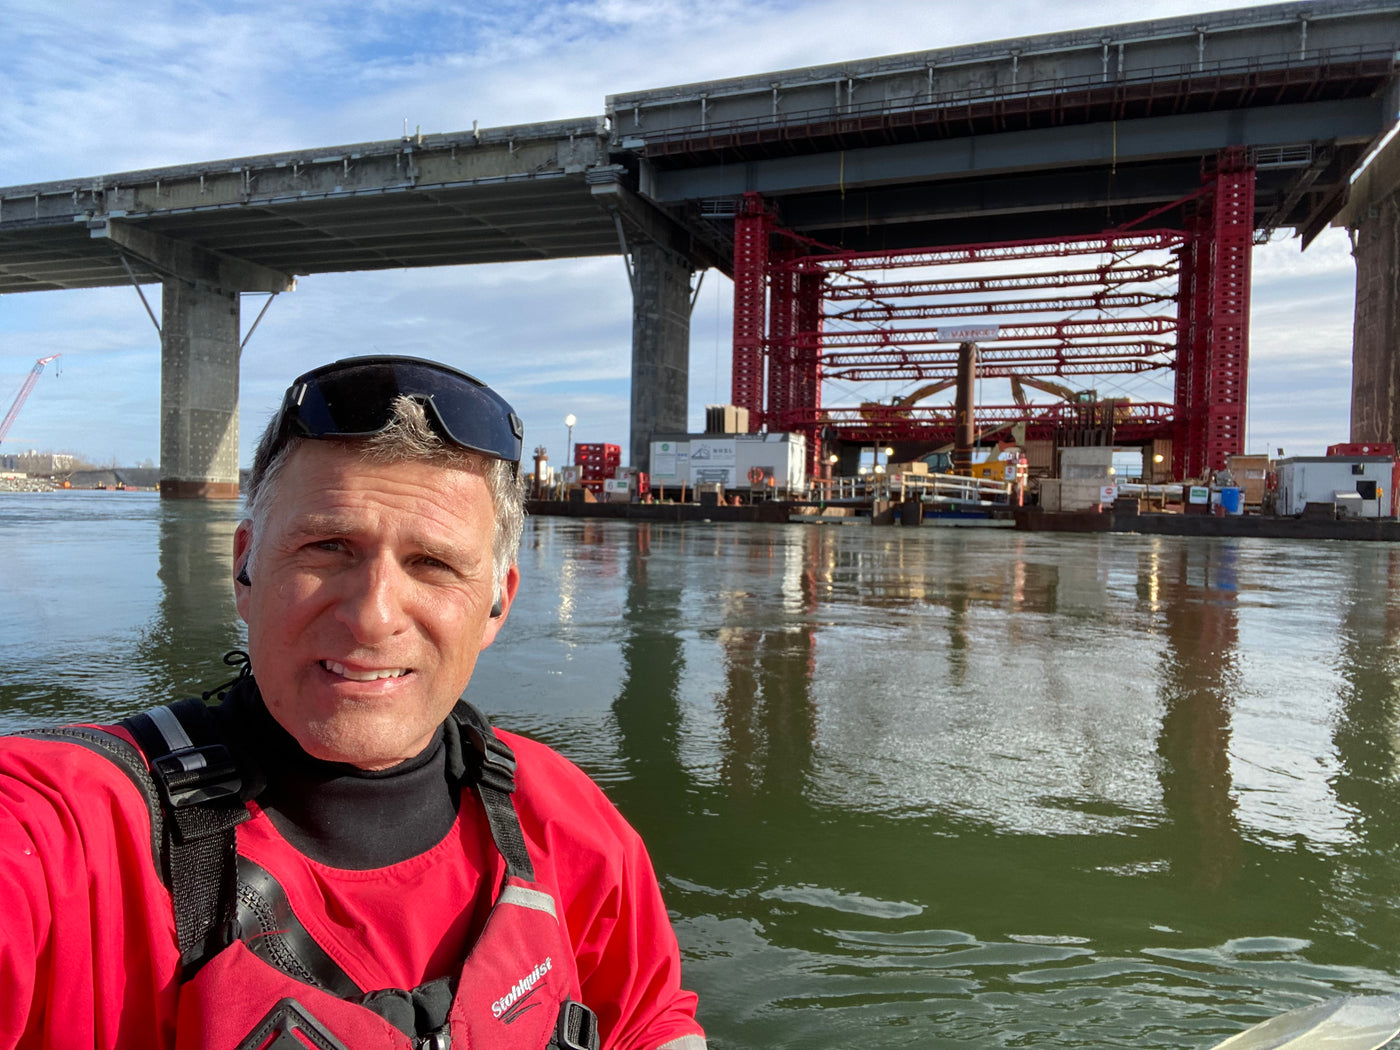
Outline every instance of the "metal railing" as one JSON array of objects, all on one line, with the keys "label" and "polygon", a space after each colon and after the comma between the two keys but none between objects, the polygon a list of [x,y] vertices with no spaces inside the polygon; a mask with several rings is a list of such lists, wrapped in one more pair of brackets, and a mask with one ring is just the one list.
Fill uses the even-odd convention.
[{"label": "metal railing", "polygon": [[809,487],[809,500],[832,503],[864,503],[879,499],[902,502],[915,500],[973,506],[1005,506],[1010,504],[1013,486],[1009,482],[938,473],[926,474],[897,473],[848,476],[815,480]]},{"label": "metal railing", "polygon": [[[1171,93],[1151,90],[1174,82],[1178,93],[1213,93],[1239,86],[1276,88],[1296,84],[1313,86],[1334,76],[1340,79],[1368,74],[1385,75],[1396,67],[1395,51],[1389,44],[1316,49],[1302,56],[1294,51],[1259,56],[1157,66],[1116,75],[1096,73],[923,92],[907,96],[827,106],[789,112],[710,121],[652,131],[634,130],[627,136],[644,138],[647,151],[672,152],[675,147],[710,139],[776,130],[821,129],[822,134],[871,130],[864,118],[901,118],[900,127],[921,123],[920,115],[950,111],[966,113],[967,107],[1014,100],[1051,99],[1065,95],[1078,106],[1102,94],[1127,94],[1125,101],[1165,101]],[[1147,96],[1135,94],[1134,90],[1150,89]]]}]

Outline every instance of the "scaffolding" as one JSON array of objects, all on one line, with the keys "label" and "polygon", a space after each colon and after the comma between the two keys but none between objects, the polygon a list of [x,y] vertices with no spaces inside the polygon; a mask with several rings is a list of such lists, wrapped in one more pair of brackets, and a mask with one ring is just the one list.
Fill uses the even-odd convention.
[{"label": "scaffolding", "polygon": [[[1193,477],[1224,466],[1227,455],[1243,451],[1250,259],[1253,228],[1253,170],[1246,150],[1229,150],[1214,158],[1192,198],[1186,228],[1117,229],[1073,237],[872,252],[837,251],[786,232],[758,193],[745,194],[735,221],[733,403],[748,409],[751,430],[801,432],[807,436],[811,474],[816,477],[831,443],[938,445],[952,441],[955,424],[952,406],[911,405],[901,398],[848,404],[831,393],[865,384],[914,384],[955,378],[960,344],[980,331],[977,372],[979,378],[1163,375],[1158,398],[1106,398],[1094,415],[1129,445],[1171,438],[1176,477]],[[1023,424],[1037,437],[1084,423],[1086,403],[978,404],[976,430],[983,435]]]}]

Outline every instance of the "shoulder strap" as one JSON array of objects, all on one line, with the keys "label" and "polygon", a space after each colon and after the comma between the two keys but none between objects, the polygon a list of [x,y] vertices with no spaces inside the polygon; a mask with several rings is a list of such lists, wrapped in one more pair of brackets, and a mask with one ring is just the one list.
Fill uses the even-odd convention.
[{"label": "shoulder strap", "polygon": [[242,777],[226,746],[219,742],[207,707],[200,698],[188,698],[132,716],[119,723],[136,740],[139,750],[111,733],[85,727],[56,727],[23,734],[30,738],[66,740],[105,756],[126,774],[145,797],[151,820],[153,861],[164,883],[171,892],[184,981],[190,979],[202,964],[225,945],[236,902],[237,876],[235,827],[250,816],[241,797]]},{"label": "shoulder strap", "polygon": [[161,798],[140,751],[124,739],[103,730],[82,726],[64,726],[37,729],[19,735],[31,739],[59,740],[79,745],[109,760],[131,780],[145,799],[150,817],[153,865],[165,880],[162,860],[165,822]]},{"label": "shoulder strap", "polygon": [[188,698],[132,716],[120,723],[131,733],[145,754],[165,813],[162,876],[171,893],[182,966],[182,980],[189,980],[207,960],[228,944],[236,904],[237,882],[236,826],[250,816],[241,795],[244,781],[227,746],[219,740],[208,709],[200,698]]},{"label": "shoulder strap", "polygon": [[515,789],[516,761],[512,750],[497,737],[488,719],[478,708],[460,699],[453,710],[451,722],[461,731],[463,743],[471,746],[461,748],[464,758],[476,767],[462,771],[466,782],[473,782],[482,803],[496,847],[506,861],[508,875],[534,882],[534,870],[511,796]]}]

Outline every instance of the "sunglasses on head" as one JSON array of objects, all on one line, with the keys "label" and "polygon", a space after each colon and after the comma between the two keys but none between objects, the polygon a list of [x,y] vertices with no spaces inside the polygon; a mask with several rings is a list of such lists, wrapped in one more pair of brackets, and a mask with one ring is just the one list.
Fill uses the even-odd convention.
[{"label": "sunglasses on head", "polygon": [[322,366],[298,377],[286,391],[280,414],[280,433],[313,438],[342,438],[365,437],[385,430],[394,420],[392,405],[396,397],[407,396],[422,405],[430,425],[446,440],[463,449],[509,462],[517,470],[522,453],[523,425],[506,400],[471,375],[429,360],[390,355],[348,358]]}]

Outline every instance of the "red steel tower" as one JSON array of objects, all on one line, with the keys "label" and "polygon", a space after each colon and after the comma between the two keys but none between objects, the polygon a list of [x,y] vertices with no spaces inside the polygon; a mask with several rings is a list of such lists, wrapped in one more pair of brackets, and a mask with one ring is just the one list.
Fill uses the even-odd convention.
[{"label": "red steel tower", "polygon": [[[823,399],[823,380],[922,382],[928,390],[956,375],[960,325],[997,325],[997,338],[980,349],[979,375],[988,378],[1119,375],[1176,369],[1172,402],[1114,400],[1110,411],[1119,439],[1127,443],[1172,438],[1174,474],[1185,479],[1224,467],[1227,455],[1243,451],[1250,261],[1253,236],[1253,170],[1246,150],[1230,150],[1218,156],[1193,195],[1141,218],[1140,223],[1174,208],[1186,208],[1185,228],[1115,229],[1087,236],[877,252],[845,252],[819,246],[782,229],[757,193],[745,194],[735,220],[733,402],[749,410],[750,428],[806,433],[810,467],[816,469],[822,435],[865,444],[953,440],[952,406],[932,407],[903,402],[844,405]],[[1023,422],[1040,437],[1073,420],[1080,405],[1018,402],[1014,405],[978,405],[976,425],[983,435]],[[940,266],[958,267],[956,277],[930,277]],[[890,279],[889,273],[920,270],[908,280]]]}]

